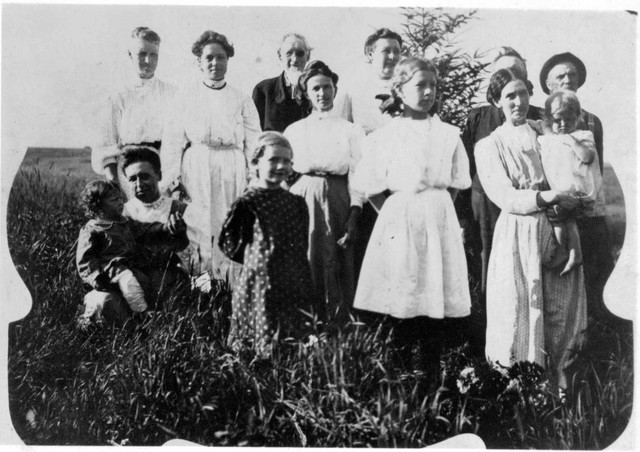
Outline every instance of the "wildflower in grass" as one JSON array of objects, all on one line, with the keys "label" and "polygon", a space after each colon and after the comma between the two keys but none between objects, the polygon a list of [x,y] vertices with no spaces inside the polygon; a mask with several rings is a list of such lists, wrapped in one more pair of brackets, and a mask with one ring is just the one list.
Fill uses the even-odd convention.
[{"label": "wildflower in grass", "polygon": [[313,335],[309,335],[307,342],[305,343],[305,347],[311,347],[315,346],[318,342],[318,337],[312,334]]},{"label": "wildflower in grass", "polygon": [[461,371],[457,380],[457,386],[461,394],[466,394],[473,387],[475,387],[480,380],[477,376],[473,367],[467,367]]},{"label": "wildflower in grass", "polygon": [[532,390],[547,380],[547,372],[539,364],[527,361],[521,361],[514,364],[509,370],[509,377],[513,379],[517,379],[525,390]]}]

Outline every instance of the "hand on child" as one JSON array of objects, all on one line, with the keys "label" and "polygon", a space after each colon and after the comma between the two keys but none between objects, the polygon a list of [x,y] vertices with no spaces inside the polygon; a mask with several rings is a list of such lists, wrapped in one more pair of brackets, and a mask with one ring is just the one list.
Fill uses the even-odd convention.
[{"label": "hand on child", "polygon": [[180,212],[175,212],[177,213],[171,214],[165,226],[171,235],[178,235],[184,233],[186,230],[186,224]]},{"label": "hand on child", "polygon": [[551,134],[554,132],[552,130],[546,122],[542,120],[532,120],[528,119],[527,122],[530,127],[539,135],[546,135]]},{"label": "hand on child", "polygon": [[571,211],[575,209],[580,206],[580,197],[575,195],[574,193],[564,192],[560,192],[558,195],[558,203],[557,203],[561,210],[567,211]]}]

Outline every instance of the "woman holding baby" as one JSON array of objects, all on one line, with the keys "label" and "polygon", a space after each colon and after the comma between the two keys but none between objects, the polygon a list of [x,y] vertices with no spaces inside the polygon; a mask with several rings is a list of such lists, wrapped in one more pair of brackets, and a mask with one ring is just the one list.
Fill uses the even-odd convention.
[{"label": "woman holding baby", "polygon": [[526,77],[518,69],[500,69],[492,75],[487,94],[487,100],[502,110],[506,118],[505,123],[476,144],[475,151],[478,175],[487,195],[502,211],[496,224],[487,278],[487,337],[486,354],[490,360],[506,366],[525,360],[535,362],[548,369],[552,385],[561,390],[567,387],[566,371],[571,362],[572,351],[583,342],[582,333],[586,326],[586,299],[582,269],[579,265],[561,275],[566,266],[558,263],[559,247],[550,218],[555,221],[554,212],[576,212],[580,210],[581,197],[577,194],[551,189],[545,176],[538,138],[539,125],[527,121],[529,94]]}]

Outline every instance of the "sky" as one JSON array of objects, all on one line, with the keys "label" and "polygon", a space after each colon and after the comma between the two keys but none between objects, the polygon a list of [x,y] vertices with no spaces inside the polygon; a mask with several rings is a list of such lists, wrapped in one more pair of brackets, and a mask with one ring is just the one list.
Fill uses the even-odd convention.
[{"label": "sky", "polygon": [[[126,52],[128,37],[134,27],[144,25],[158,32],[162,39],[157,77],[178,84],[198,80],[199,74],[190,51],[191,45],[204,30],[211,29],[223,33],[234,43],[236,54],[229,62],[228,81],[249,94],[256,82],[280,73],[276,52],[283,33],[294,31],[305,35],[313,48],[312,58],[325,60],[344,80],[355,80],[364,63],[362,48],[365,38],[377,28],[384,26],[400,31],[402,19],[399,8],[363,7],[313,8],[309,7],[185,6],[151,4],[143,6],[123,5],[2,4],[1,107],[1,167],[2,219],[6,210],[6,198],[12,180],[27,147],[81,147],[93,145],[99,125],[95,118],[108,95],[132,76]],[[494,8],[479,8],[475,18],[456,32],[457,47],[470,53],[490,51],[501,45],[513,46],[525,57],[534,87],[533,105],[543,105],[545,96],[539,86],[538,75],[543,62],[554,54],[569,51],[580,57],[587,67],[587,81],[578,93],[584,108],[598,115],[603,122],[605,160],[613,165],[625,193],[628,223],[626,244],[612,280],[607,287],[608,299],[628,299],[637,282],[636,248],[637,100],[637,17],[624,11],[633,2],[621,2],[618,10],[602,10],[602,6],[589,2],[555,1],[514,1],[489,4]],[[478,6],[478,2],[458,1],[459,8],[450,12],[464,12]],[[6,226],[2,220],[2,255],[6,256]],[[3,274],[16,273],[3,257]],[[615,308],[627,316],[632,312],[624,305]],[[5,301],[13,293],[0,293]]]}]

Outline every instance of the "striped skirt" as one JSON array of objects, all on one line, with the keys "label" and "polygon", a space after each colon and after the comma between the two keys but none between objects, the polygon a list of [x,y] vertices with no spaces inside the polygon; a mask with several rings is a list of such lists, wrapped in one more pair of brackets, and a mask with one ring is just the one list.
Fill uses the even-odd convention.
[{"label": "striped skirt", "polygon": [[552,385],[567,388],[566,368],[571,364],[572,351],[582,345],[586,326],[586,298],[582,268],[578,268],[564,277],[560,276],[561,268],[546,268],[544,264],[550,261],[557,246],[552,227],[544,213],[536,213],[528,215],[514,215],[503,211],[496,224],[487,278],[487,335],[486,354],[488,359],[506,366],[522,360],[535,362],[548,369]]}]

